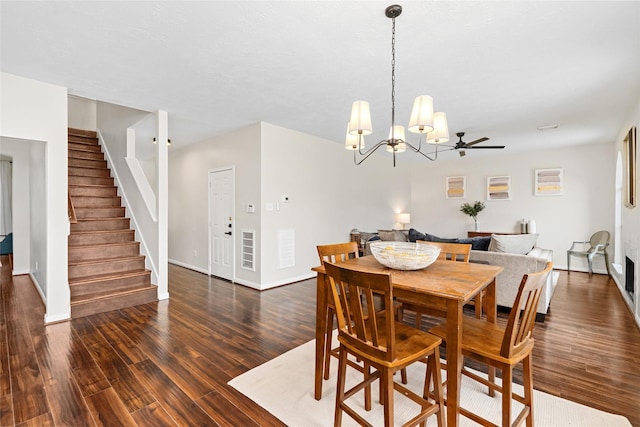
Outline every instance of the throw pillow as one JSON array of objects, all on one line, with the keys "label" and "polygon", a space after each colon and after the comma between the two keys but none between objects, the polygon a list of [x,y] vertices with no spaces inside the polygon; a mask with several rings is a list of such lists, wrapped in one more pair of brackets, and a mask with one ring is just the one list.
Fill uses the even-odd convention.
[{"label": "throw pillow", "polygon": [[366,242],[370,240],[374,237],[377,237],[377,233],[364,232],[360,232],[360,240]]},{"label": "throw pillow", "polygon": [[489,251],[498,252],[518,254],[526,254],[535,246],[538,235],[534,234],[506,235],[499,235],[493,234],[491,237],[491,242],[489,246]]},{"label": "throw pillow", "polygon": [[458,239],[454,238],[442,238],[432,235],[422,233],[410,228],[409,233],[409,241],[412,242],[419,240],[435,242],[456,243]]},{"label": "throw pillow", "polygon": [[468,244],[472,245],[471,249],[474,250],[488,251],[491,240],[490,236],[478,237],[457,239],[456,243]]},{"label": "throw pillow", "polygon": [[403,231],[399,230],[378,230],[378,235],[382,241],[398,241],[402,242],[407,241],[407,238]]}]

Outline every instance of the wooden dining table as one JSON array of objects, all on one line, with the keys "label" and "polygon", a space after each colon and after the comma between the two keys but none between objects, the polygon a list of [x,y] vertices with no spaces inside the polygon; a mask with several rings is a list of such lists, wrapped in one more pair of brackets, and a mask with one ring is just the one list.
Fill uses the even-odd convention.
[{"label": "wooden dining table", "polygon": [[[390,272],[393,285],[393,295],[399,299],[438,308],[447,313],[446,349],[447,367],[447,426],[458,426],[462,367],[463,361],[461,350],[463,306],[471,301],[473,297],[485,289],[484,304],[487,321],[495,323],[497,315],[495,278],[504,268],[484,264],[444,261],[438,260],[426,268],[418,270],[396,270],[385,267],[372,256],[344,260],[340,265],[357,271],[368,272]],[[317,293],[314,396],[316,400],[321,400],[324,363],[325,357],[330,357],[325,351],[326,328],[329,291],[326,274],[323,266],[311,268],[317,272]]]}]

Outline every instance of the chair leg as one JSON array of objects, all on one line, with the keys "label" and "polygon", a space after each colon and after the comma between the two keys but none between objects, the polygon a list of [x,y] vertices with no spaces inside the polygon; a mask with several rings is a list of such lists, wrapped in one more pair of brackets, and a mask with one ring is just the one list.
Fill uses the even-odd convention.
[{"label": "chair leg", "polygon": [[526,427],[534,427],[533,398],[533,389],[532,366],[532,359],[530,354],[523,361],[523,372],[524,394],[525,406],[529,406],[529,414],[526,420]]},{"label": "chair leg", "polygon": [[512,396],[512,367],[505,367],[502,371],[502,427],[511,427],[511,418]]},{"label": "chair leg", "polygon": [[592,267],[593,261],[592,256],[589,256],[588,254],[587,259],[588,263],[589,277],[592,277],[593,271],[592,272]]},{"label": "chair leg", "polygon": [[[429,357],[427,367],[428,372],[434,385],[434,392],[433,394],[439,409],[436,414],[438,427],[442,427],[446,424],[444,410],[445,406],[444,401],[440,361],[440,355],[439,348],[435,347],[434,354]],[[424,398],[428,399],[429,376],[425,380],[425,391]]]},{"label": "chair leg", "polygon": [[[365,410],[370,412],[371,408],[371,386],[370,384],[365,387],[364,391],[365,397]],[[365,381],[369,379],[371,375],[371,369],[368,363],[364,362],[364,379]]]},{"label": "chair leg", "polygon": [[393,380],[393,373],[388,369],[383,369],[382,374],[380,380],[384,390],[381,391],[381,395],[384,395],[384,427],[394,427],[394,421],[393,417],[394,413],[394,404],[393,395],[394,391]]},{"label": "chair leg", "polygon": [[342,423],[342,402],[344,401],[346,376],[347,358],[347,351],[341,345],[339,352],[339,360],[338,373],[336,393],[336,400],[334,418],[334,427],[339,427]]},{"label": "chair leg", "polygon": [[567,253],[567,272],[569,275],[571,270],[570,267],[570,255],[571,254]]},{"label": "chair leg", "polygon": [[604,254],[606,270],[608,275],[610,276],[609,264],[609,260],[608,253],[605,252]]},{"label": "chair leg", "polygon": [[333,308],[327,308],[327,321],[325,345],[325,355],[323,372],[324,376],[323,375],[324,380],[328,380],[330,375],[330,365],[332,345],[332,336],[334,317],[335,314]]}]

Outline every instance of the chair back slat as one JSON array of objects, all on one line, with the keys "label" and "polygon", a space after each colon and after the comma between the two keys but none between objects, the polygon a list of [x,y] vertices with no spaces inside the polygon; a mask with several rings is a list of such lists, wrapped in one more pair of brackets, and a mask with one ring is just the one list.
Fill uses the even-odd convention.
[{"label": "chair back slat", "polygon": [[[395,326],[393,304],[392,281],[389,273],[372,273],[358,272],[343,267],[336,263],[325,262],[324,266],[329,280],[331,296],[335,305],[338,322],[338,338],[344,344],[363,353],[384,361],[393,361],[395,357],[395,340],[386,338],[395,336]],[[374,302],[374,295],[382,300],[382,310],[377,312]]]},{"label": "chair back slat", "polygon": [[501,356],[508,358],[527,345],[532,338],[532,332],[535,325],[536,312],[543,287],[552,268],[552,262],[547,262],[545,270],[538,272],[525,274],[522,279],[521,283],[508,320],[501,348]]},{"label": "chair back slat", "polygon": [[318,245],[317,249],[320,260],[323,264],[327,261],[334,263],[344,262],[348,259],[359,257],[357,242],[350,242],[326,245]]},{"label": "chair back slat", "polygon": [[419,240],[415,242],[421,244],[426,244],[439,247],[440,249],[440,253],[438,257],[439,260],[460,261],[465,262],[469,262],[471,246],[471,244],[455,243],[438,242],[424,241]]}]

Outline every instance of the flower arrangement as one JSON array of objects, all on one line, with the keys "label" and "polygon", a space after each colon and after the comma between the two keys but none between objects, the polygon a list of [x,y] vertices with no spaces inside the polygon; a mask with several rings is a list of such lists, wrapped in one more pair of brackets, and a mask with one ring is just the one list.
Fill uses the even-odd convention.
[{"label": "flower arrangement", "polygon": [[485,209],[485,205],[482,201],[477,201],[472,204],[467,202],[463,203],[460,209],[461,212],[472,217],[475,223],[476,232],[478,230],[478,222],[477,217],[480,212]]}]

